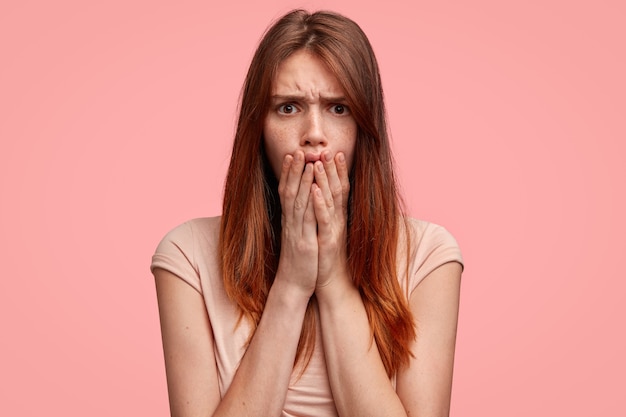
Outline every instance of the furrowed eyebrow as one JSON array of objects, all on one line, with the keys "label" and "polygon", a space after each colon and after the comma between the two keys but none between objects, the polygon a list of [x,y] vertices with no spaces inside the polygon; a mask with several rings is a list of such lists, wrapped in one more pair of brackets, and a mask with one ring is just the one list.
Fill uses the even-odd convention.
[{"label": "furrowed eyebrow", "polygon": [[[276,102],[281,101],[306,101],[306,95],[272,95],[272,101]],[[346,101],[345,97],[341,96],[331,97],[321,96],[321,101],[326,103],[330,102],[337,103],[345,103]]]}]

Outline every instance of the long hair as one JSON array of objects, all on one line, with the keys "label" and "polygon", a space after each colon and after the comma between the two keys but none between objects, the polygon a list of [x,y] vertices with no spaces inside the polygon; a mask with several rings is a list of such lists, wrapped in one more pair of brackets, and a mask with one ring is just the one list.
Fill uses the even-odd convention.
[{"label": "long hair", "polygon": [[[348,261],[354,284],[360,292],[369,320],[371,331],[387,372],[391,376],[409,361],[411,354],[409,346],[416,334],[406,296],[398,283],[396,256],[401,223],[405,221],[393,169],[379,69],[370,43],[358,25],[350,19],[335,13],[294,10],[278,20],[265,33],[253,58],[241,93],[239,115],[231,158],[225,186],[219,245],[222,273],[227,294],[240,308],[242,317],[247,317],[255,328],[259,321],[276,272],[280,250],[280,204],[277,195],[277,182],[266,158],[263,143],[263,126],[270,104],[272,83],[279,64],[296,51],[304,49],[321,59],[340,83],[358,128],[353,165],[350,171],[350,193],[348,207],[347,245]],[[313,350],[316,324],[313,295],[307,308],[296,356],[296,363],[308,364]]]}]

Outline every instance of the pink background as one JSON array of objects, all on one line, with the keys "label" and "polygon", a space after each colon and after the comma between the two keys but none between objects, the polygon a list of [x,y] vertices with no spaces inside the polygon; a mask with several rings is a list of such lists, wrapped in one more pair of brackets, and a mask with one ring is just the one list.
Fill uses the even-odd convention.
[{"label": "pink background", "polygon": [[401,2],[267,1],[244,5],[238,3],[126,1],[101,2],[69,1],[15,1],[0,5],[0,253],[3,276],[0,282],[0,415],[62,415],[66,416],[169,415],[154,284],[148,268],[153,250],[164,233],[187,218],[219,214],[223,180],[228,160],[239,90],[256,43],[270,21],[293,7],[331,8],[356,19],[371,39],[382,69],[399,174],[411,215],[445,225],[457,238],[466,258],[452,408],[453,416],[624,415],[624,330],[626,278],[621,264],[625,248],[626,110],[625,6],[619,1],[475,1]]}]

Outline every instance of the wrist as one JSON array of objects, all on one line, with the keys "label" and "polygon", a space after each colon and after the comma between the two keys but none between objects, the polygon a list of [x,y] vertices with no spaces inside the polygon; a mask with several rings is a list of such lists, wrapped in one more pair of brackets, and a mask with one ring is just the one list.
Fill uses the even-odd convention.
[{"label": "wrist", "polygon": [[289,309],[293,310],[297,310],[303,306],[305,309],[314,291],[305,288],[300,285],[294,283],[287,280],[279,279],[278,273],[270,290],[270,296],[276,299],[277,302]]},{"label": "wrist", "polygon": [[346,271],[335,275],[326,280],[324,283],[317,286],[315,292],[318,302],[332,304],[341,302],[352,295],[356,295],[359,296],[358,291],[350,276]]}]

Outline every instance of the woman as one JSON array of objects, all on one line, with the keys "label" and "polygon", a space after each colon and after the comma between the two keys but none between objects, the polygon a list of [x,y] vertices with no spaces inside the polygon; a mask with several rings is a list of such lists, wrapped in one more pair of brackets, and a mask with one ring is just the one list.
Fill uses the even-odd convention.
[{"label": "woman", "polygon": [[392,167],[381,84],[376,60],[367,38],[354,22],[335,13],[321,12],[312,14],[299,10],[285,15],[268,30],[255,53],[243,88],[239,119],[226,183],[222,217],[191,220],[171,231],[159,245],[151,263],[156,281],[172,416],[367,416],[446,415],[449,409],[462,259],[454,238],[442,227],[406,217],[401,211]]}]

